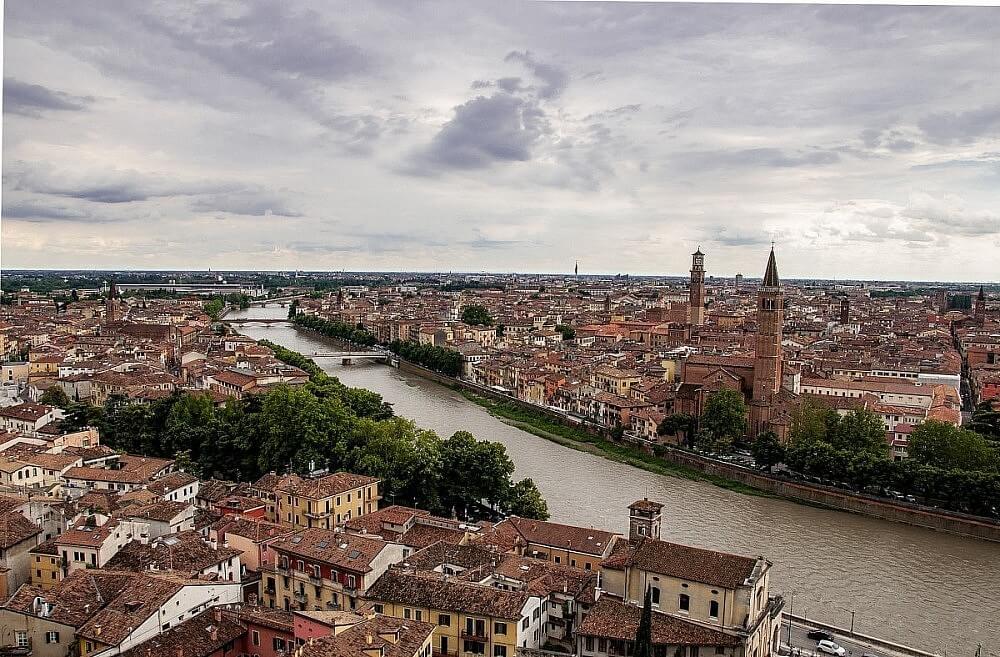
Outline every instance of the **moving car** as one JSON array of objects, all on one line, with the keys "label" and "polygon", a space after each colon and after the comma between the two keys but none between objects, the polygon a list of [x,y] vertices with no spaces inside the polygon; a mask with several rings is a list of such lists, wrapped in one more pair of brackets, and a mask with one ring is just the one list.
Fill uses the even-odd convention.
[{"label": "moving car", "polygon": [[812,630],[807,633],[807,637],[814,640],[819,641],[824,640],[833,641],[833,635],[826,631],[815,629],[817,630]]},{"label": "moving car", "polygon": [[831,640],[821,640],[817,645],[817,650],[820,652],[841,657],[846,656],[846,650]]}]

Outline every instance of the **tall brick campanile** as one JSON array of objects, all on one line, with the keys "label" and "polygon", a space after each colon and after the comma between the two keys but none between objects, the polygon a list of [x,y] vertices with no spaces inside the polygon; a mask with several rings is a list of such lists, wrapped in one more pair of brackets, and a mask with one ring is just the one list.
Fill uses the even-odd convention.
[{"label": "tall brick campanile", "polygon": [[705,295],[704,278],[705,274],[704,263],[704,255],[699,249],[692,256],[692,267],[690,272],[689,301],[689,321],[691,325],[699,326],[704,324],[705,310]]},{"label": "tall brick campanile", "polygon": [[984,286],[981,285],[977,296],[974,303],[974,318],[976,322],[981,325],[985,323],[986,307]]},{"label": "tall brick campanile", "polygon": [[756,347],[754,370],[753,396],[750,409],[750,437],[753,438],[766,430],[773,411],[776,396],[782,386],[782,356],[783,296],[776,266],[774,251],[772,247],[762,285],[758,290]]}]

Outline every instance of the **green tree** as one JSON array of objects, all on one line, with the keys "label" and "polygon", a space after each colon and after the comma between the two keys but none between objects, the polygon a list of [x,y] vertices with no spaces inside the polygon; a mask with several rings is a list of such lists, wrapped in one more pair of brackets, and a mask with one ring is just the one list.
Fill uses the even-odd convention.
[{"label": "green tree", "polygon": [[475,326],[479,325],[486,326],[492,326],[494,320],[488,311],[484,306],[476,304],[473,304],[463,307],[461,317],[462,321],[469,325]]},{"label": "green tree", "polygon": [[806,444],[820,442],[828,442],[828,438],[831,428],[835,428],[840,421],[836,411],[819,402],[806,400],[796,406],[793,410],[791,416],[790,436],[792,444]]},{"label": "green tree", "polygon": [[832,422],[827,437],[827,441],[836,448],[852,452],[866,452],[884,456],[888,456],[888,446],[885,426],[880,416],[870,411],[863,409],[856,409]]},{"label": "green tree", "polygon": [[761,466],[770,467],[782,462],[785,457],[785,449],[774,432],[768,431],[757,436],[754,440],[751,446],[751,452],[757,465]]},{"label": "green tree", "polygon": [[910,437],[908,451],[909,457],[918,463],[947,470],[958,470],[996,472],[998,468],[998,453],[982,435],[938,420],[928,420],[916,427]]},{"label": "green tree", "polygon": [[510,487],[507,497],[504,501],[503,508],[505,513],[525,518],[540,520],[546,520],[550,517],[547,504],[532,479],[526,478]]},{"label": "green tree", "polygon": [[691,435],[693,435],[695,427],[695,420],[691,415],[682,413],[675,413],[665,417],[660,423],[657,428],[657,432],[659,436],[672,436],[680,433],[682,441],[687,442]]},{"label": "green tree", "polygon": [[652,590],[650,586],[646,586],[644,602],[635,640],[635,646],[633,657],[652,657],[653,653],[652,631],[651,627],[652,619]]},{"label": "green tree", "polygon": [[716,450],[725,451],[730,448],[734,441],[741,439],[746,434],[746,423],[747,407],[742,394],[738,391],[729,389],[723,389],[711,395],[705,405],[700,421],[700,434],[698,438],[699,443]]},{"label": "green tree", "polygon": [[214,298],[204,304],[203,308],[204,312],[210,316],[214,320],[218,320],[225,305],[225,303],[222,299]]},{"label": "green tree", "polygon": [[976,406],[972,413],[971,421],[967,428],[980,434],[995,442],[1000,442],[1000,411],[994,408],[995,400],[987,400]]},{"label": "green tree", "polygon": [[555,328],[559,333],[561,333],[564,341],[573,340],[575,337],[575,329],[571,326],[563,324],[557,324]]},{"label": "green tree", "polygon": [[298,299],[293,299],[291,303],[289,304],[288,311],[287,315],[288,319],[294,319],[298,313]]},{"label": "green tree", "polygon": [[71,405],[71,401],[63,389],[60,385],[52,385],[45,390],[39,398],[39,403],[58,407],[62,409],[66,409]]}]

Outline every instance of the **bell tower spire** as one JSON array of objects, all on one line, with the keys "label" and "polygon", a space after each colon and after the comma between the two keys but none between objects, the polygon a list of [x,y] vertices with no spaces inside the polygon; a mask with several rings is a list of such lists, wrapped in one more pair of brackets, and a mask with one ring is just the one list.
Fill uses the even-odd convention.
[{"label": "bell tower spire", "polygon": [[757,300],[757,327],[754,371],[753,394],[750,411],[750,437],[754,438],[767,429],[782,382],[782,352],[783,306],[784,299],[776,263],[774,249],[772,245],[762,284],[758,291]]}]

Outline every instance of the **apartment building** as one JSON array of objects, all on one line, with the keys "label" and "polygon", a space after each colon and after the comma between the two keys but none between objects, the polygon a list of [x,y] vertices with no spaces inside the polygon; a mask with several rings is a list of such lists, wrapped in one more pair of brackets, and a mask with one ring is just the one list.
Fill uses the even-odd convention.
[{"label": "apartment building", "polygon": [[379,498],[377,478],[344,472],[340,472],[316,478],[304,478],[293,474],[280,478],[274,488],[275,510],[275,521],[297,529],[312,528],[332,529],[344,523],[376,510]]}]

